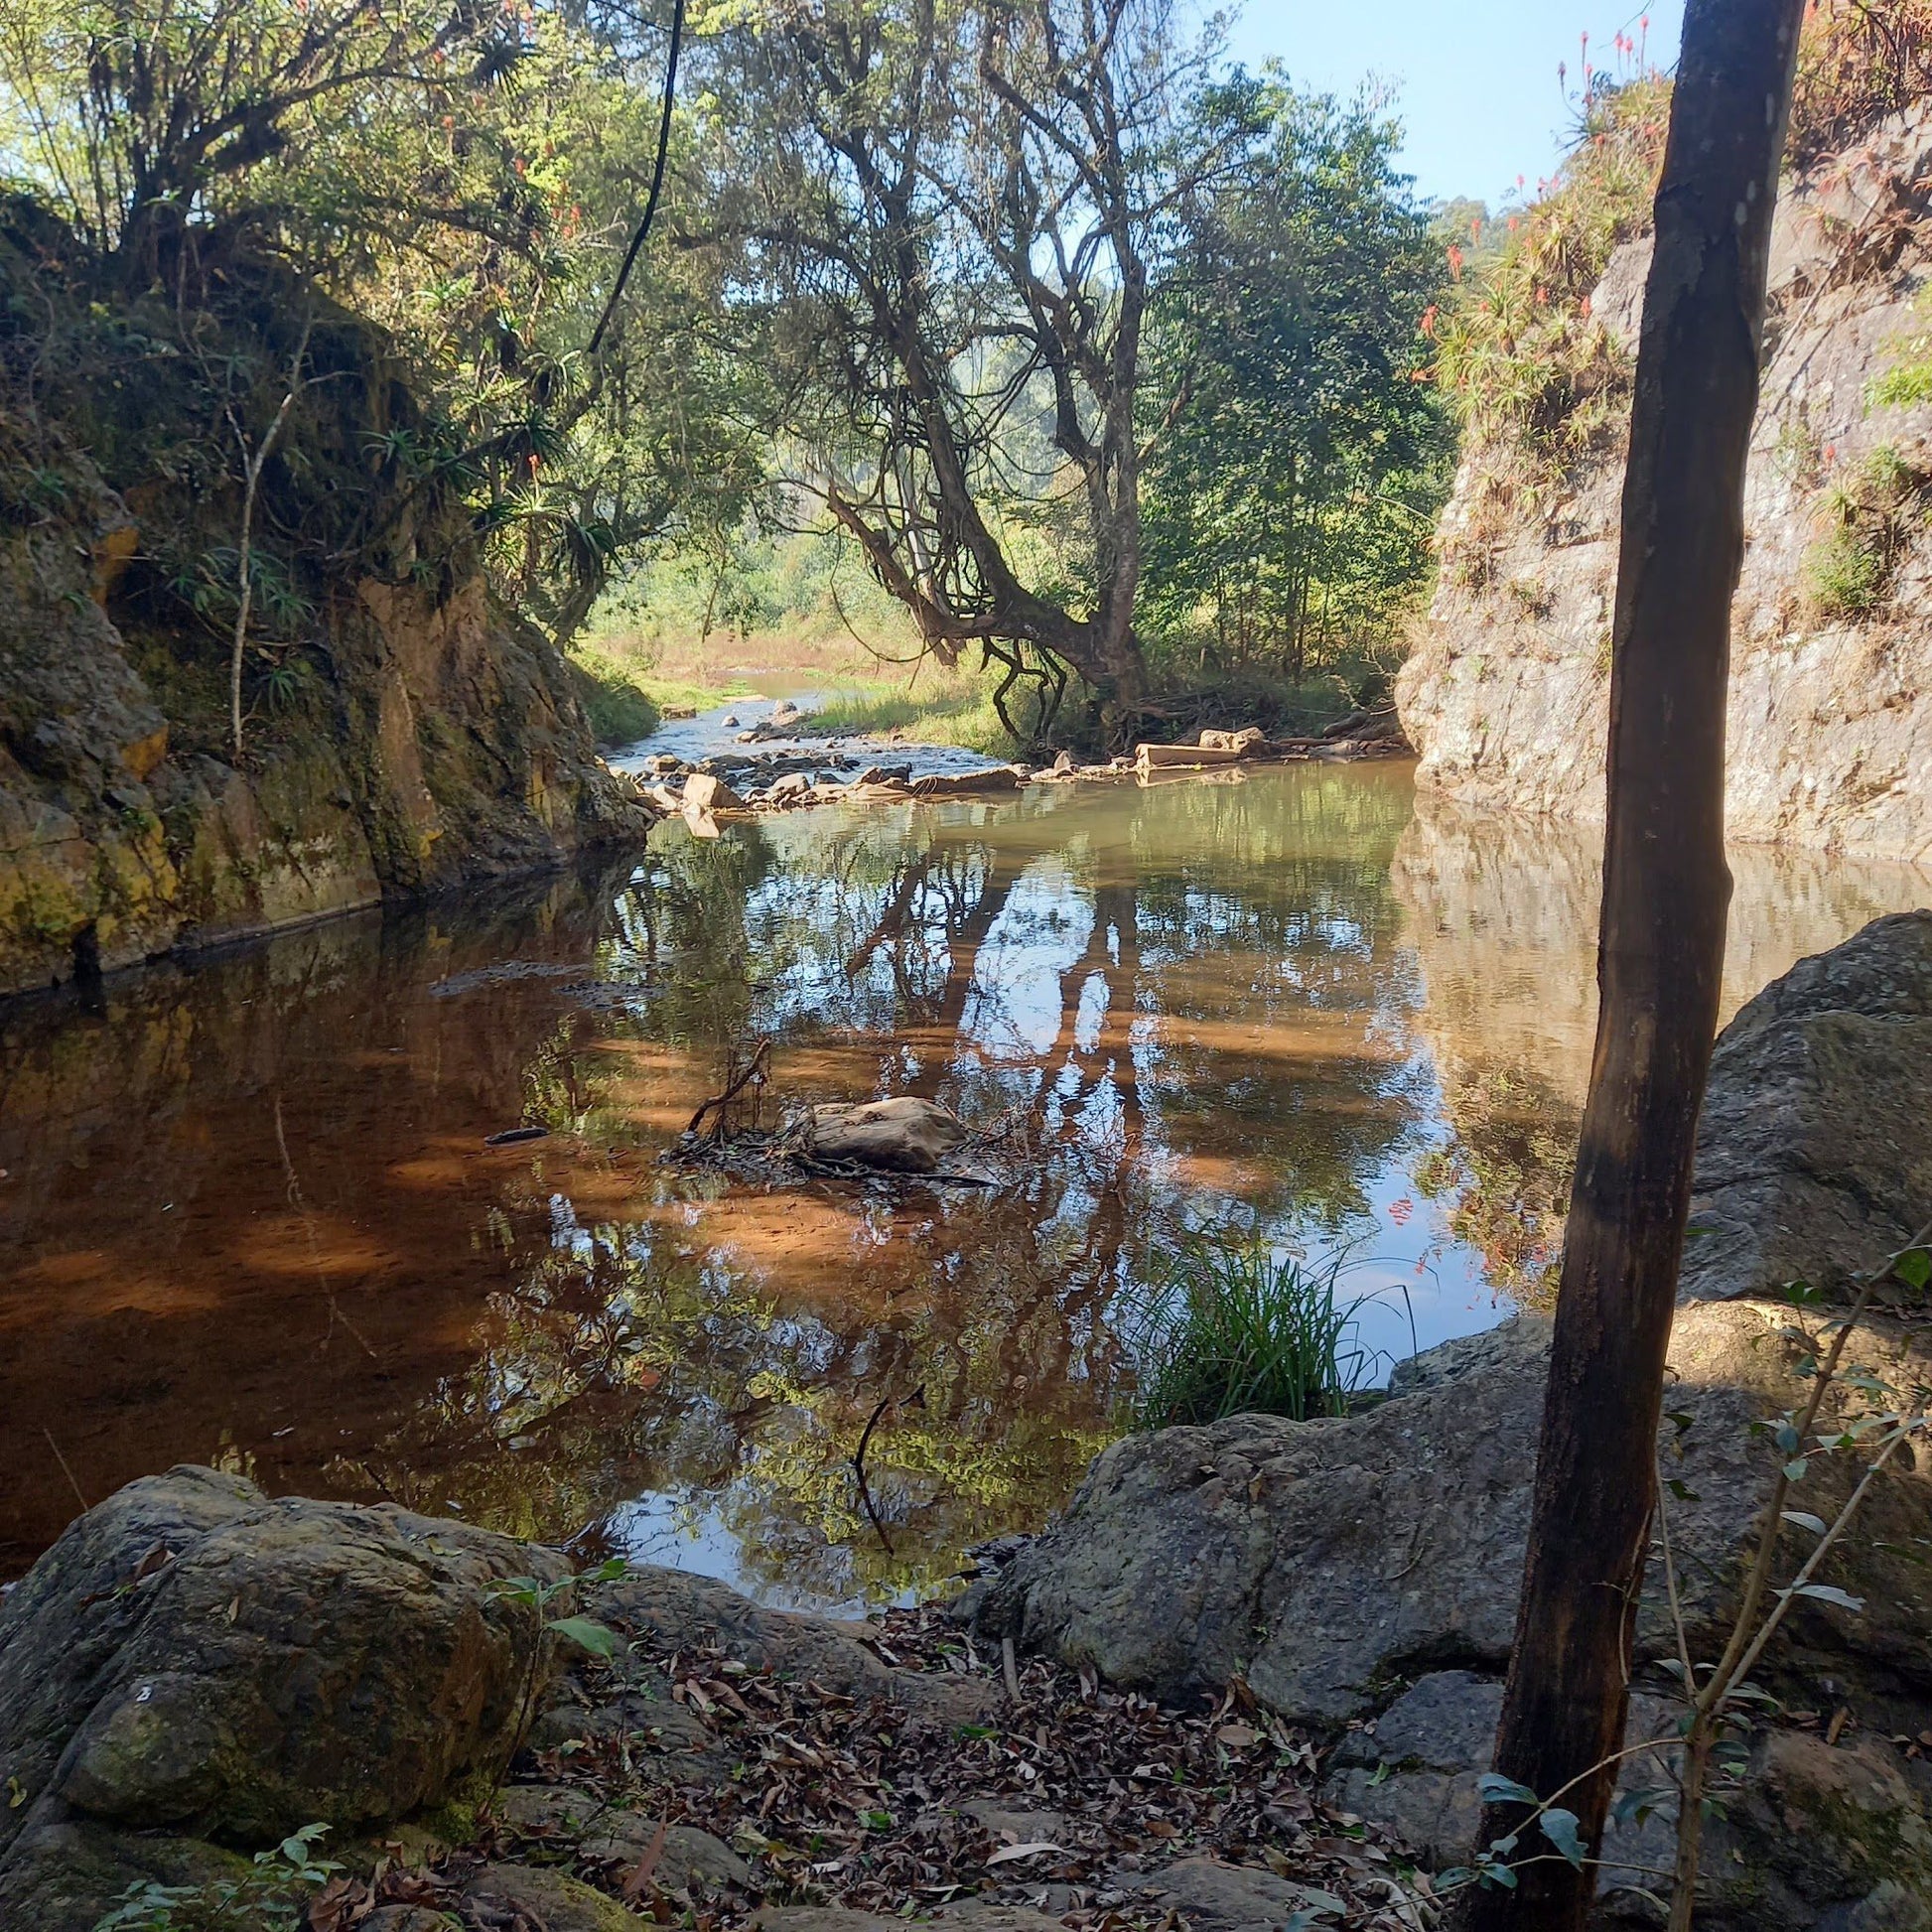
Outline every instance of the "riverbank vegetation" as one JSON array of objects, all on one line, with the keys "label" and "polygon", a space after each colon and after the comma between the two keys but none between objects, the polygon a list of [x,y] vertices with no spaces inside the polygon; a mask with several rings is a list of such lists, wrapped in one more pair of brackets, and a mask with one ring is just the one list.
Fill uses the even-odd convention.
[{"label": "riverbank vegetation", "polygon": [[499,13],[325,0],[296,12],[234,0],[153,11],[124,0],[28,0],[0,29],[0,162],[16,243],[4,299],[6,440],[34,483],[16,511],[45,521],[85,461],[137,515],[124,586],[212,717],[232,682],[233,739],[304,697],[326,713],[337,677],[320,614],[358,582],[447,584],[459,553],[479,559],[497,603],[577,657],[601,736],[625,735],[680,648],[705,680],[749,638],[813,630],[830,645],[988,678],[987,708],[1008,743],[1162,735],[1225,708],[1230,680],[1303,713],[1346,710],[1387,659],[1399,616],[1424,582],[1451,448],[1416,328],[1446,274],[1430,215],[1394,163],[1400,130],[1376,99],[1337,100],[1230,67],[1219,35],[1137,0],[1112,0],[1093,35],[1056,0],[936,18],[878,0],[847,0],[814,25],[777,10],[692,13],[656,235],[618,299],[617,271],[655,167],[669,12],[529,5]]},{"label": "riverbank vegetation", "polygon": [[1141,1308],[1134,1420],[1143,1429],[1208,1424],[1249,1412],[1299,1420],[1346,1415],[1351,1397],[1373,1380],[1376,1357],[1360,1340],[1356,1321],[1364,1303],[1340,1296],[1341,1257],[1316,1265],[1273,1249],[1267,1242],[1195,1234],[1168,1256]]},{"label": "riverbank vegetation", "polygon": [[[1475,512],[1445,562],[1452,572],[1480,577],[1489,540],[1515,504],[1550,501],[1582,463],[1617,451],[1625,437],[1634,364],[1634,333],[1620,338],[1611,319],[1592,312],[1592,298],[1617,247],[1648,232],[1670,111],[1672,79],[1649,62],[1644,42],[1618,33],[1606,64],[1592,62],[1587,39],[1580,54],[1579,136],[1562,167],[1527,204],[1449,243],[1450,290],[1426,324],[1438,347],[1433,373],[1462,430],[1464,456],[1480,473]],[[1877,11],[1849,0],[1827,0],[1806,12],[1786,152],[1788,167],[1809,167],[1932,90],[1932,3],[1910,0]]]}]

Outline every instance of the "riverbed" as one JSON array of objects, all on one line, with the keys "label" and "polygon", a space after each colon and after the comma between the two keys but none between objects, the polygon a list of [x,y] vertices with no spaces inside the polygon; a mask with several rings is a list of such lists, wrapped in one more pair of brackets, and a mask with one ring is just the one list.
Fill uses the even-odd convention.
[{"label": "riverbed", "polygon": [[[1140,1293],[1184,1231],[1211,1225],[1343,1270],[1369,1381],[1410,1351],[1547,1299],[1592,1024],[1593,835],[1418,803],[1407,765],[1259,768],[1236,780],[1039,786],[996,802],[820,809],[735,825],[714,841],[661,825],[641,855],[395,916],[345,919],[0,1010],[0,1573],[17,1575],[78,1509],[132,1477],[187,1459],[242,1470],[272,1490],[384,1501],[719,1575],[772,1603],[855,1608],[935,1587],[980,1538],[1041,1523],[1121,1424]],[[1001,1188],[742,1185],[659,1160],[721,1077],[728,1051],[772,1041],[769,1106],[914,1092],[1006,1133],[1026,1155]],[[1725,1015],[1767,979],[1884,911],[1932,901],[1932,878],[1915,870],[1746,847],[1736,852]],[[875,1415],[867,1471],[883,1529],[862,1511],[848,1458]],[[491,1147],[487,1137],[524,1125],[543,1137]]]}]

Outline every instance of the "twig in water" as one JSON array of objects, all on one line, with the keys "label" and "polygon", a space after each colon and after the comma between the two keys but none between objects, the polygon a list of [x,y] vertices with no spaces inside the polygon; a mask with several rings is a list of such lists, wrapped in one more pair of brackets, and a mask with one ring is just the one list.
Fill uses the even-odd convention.
[{"label": "twig in water", "polygon": [[[888,1556],[895,1554],[889,1535],[872,1499],[865,1469],[865,1456],[875,1429],[889,1408],[896,1406],[896,1399],[889,1395],[877,1404],[864,1428],[856,1450],[851,1460],[856,1476],[859,1499]],[[924,1387],[921,1383],[906,1401],[908,1405],[923,1403]]]},{"label": "twig in water", "polygon": [[688,1121],[686,1133],[696,1133],[708,1114],[716,1110],[718,1118],[713,1127],[713,1137],[722,1130],[726,1108],[755,1079],[760,1081],[768,1071],[770,1041],[768,1037],[760,1040],[743,1069],[737,1069],[735,1052],[728,1057],[726,1084],[722,1092],[703,1101]]}]

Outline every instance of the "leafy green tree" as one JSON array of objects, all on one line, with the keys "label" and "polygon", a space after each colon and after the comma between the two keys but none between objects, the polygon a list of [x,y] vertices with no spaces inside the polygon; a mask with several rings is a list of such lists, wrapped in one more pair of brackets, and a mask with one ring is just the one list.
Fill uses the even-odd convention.
[{"label": "leafy green tree", "polygon": [[[66,222],[96,269],[78,309],[103,296],[111,316],[139,308],[146,347],[200,373],[213,462],[202,487],[233,488],[237,435],[255,448],[268,420],[248,395],[270,381],[290,388],[289,344],[270,344],[292,312],[318,319],[318,354],[343,315],[376,325],[371,352],[399,354],[407,406],[373,408],[321,518],[300,485],[345,373],[312,358],[293,375],[303,400],[259,482],[287,550],[310,550],[313,571],[442,568],[438,545],[481,538],[497,585],[561,643],[574,636],[612,572],[652,545],[740,520],[764,480],[750,394],[758,371],[730,355],[719,332],[724,293],[709,261],[652,253],[640,266],[618,326],[595,359],[584,352],[656,152],[656,104],[642,69],[663,43],[642,20],[622,43],[594,37],[577,7],[408,0],[23,0],[0,24],[0,164]],[[32,358],[38,378],[66,368],[79,384],[127,347],[110,325]],[[238,569],[209,553],[185,567],[198,615],[219,624],[238,602]]]},{"label": "leafy green tree", "polygon": [[1297,683],[1338,646],[1383,628],[1428,573],[1430,529],[1446,488],[1453,442],[1441,405],[1423,378],[1424,323],[1446,277],[1444,254],[1395,160],[1401,130],[1369,104],[1299,93],[1275,73],[1237,76],[1203,101],[1204,144],[1239,145],[1248,162],[1202,197],[1188,248],[1157,300],[1152,342],[1163,371],[1151,394],[1174,399],[1146,427],[1152,450],[1146,469],[1147,604],[1150,625],[1169,646],[1228,669],[1267,663]]},{"label": "leafy green tree", "polygon": [[1147,310],[1185,201],[1226,157],[1188,145],[1186,106],[1217,51],[1213,38],[1187,39],[1164,0],[835,0],[811,10],[769,2],[720,11],[704,23],[702,137],[719,218],[711,236],[737,247],[738,274],[762,323],[759,352],[780,375],[791,477],[860,547],[877,579],[913,614],[926,644],[948,662],[975,644],[1019,678],[1062,686],[1069,671],[1095,687],[1111,735],[1125,735],[1145,695],[1145,666],[1134,615],[1142,570],[1139,431]]}]

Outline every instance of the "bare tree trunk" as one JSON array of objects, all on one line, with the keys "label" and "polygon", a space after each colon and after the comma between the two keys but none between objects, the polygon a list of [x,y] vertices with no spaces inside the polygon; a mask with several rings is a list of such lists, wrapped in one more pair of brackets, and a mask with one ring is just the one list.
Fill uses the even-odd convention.
[{"label": "bare tree trunk", "polygon": [[[1724,747],[1729,609],[1742,554],[1742,476],[1757,399],[1766,257],[1803,0],[1691,0],[1656,209],[1656,252],[1646,291],[1625,486],[1613,643],[1598,1027],[1570,1213],[1523,1591],[1497,1747],[1499,1771],[1576,1814],[1591,1856],[1600,1843],[1626,1713],[1628,1652],[1649,1539],[1663,1376],[1690,1191],[1695,1133],[1716,1026],[1729,885],[1724,850]],[[1456,1917],[1466,1932],[1581,1932],[1593,1890],[1593,1871],[1559,1857],[1520,1803],[1487,1810],[1477,1848],[1519,1831],[1517,1885],[1470,1887]]]}]

